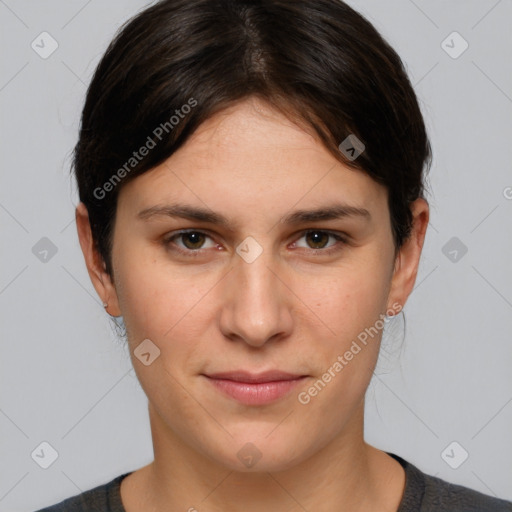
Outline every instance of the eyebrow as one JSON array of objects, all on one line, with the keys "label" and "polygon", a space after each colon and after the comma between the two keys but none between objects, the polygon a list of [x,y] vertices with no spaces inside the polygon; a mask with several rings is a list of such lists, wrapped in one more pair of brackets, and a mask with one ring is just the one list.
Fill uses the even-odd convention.
[{"label": "eyebrow", "polygon": [[[233,230],[231,222],[223,215],[208,209],[182,204],[174,204],[170,205],[158,205],[143,209],[137,214],[137,218],[145,221],[157,216],[184,218],[185,219],[204,222],[214,224]],[[367,221],[371,220],[371,213],[366,209],[340,203],[336,203],[315,209],[305,210],[297,210],[284,216],[279,223],[283,224],[294,225],[304,223],[320,221],[334,220],[349,217],[361,218]]]}]

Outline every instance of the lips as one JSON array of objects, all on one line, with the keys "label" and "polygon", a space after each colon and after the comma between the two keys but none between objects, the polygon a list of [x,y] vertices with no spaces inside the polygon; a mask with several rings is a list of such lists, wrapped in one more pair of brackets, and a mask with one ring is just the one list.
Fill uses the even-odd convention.
[{"label": "lips", "polygon": [[248,372],[242,371],[229,372],[209,374],[207,376],[211,378],[234,381],[238,382],[255,383],[273,382],[278,381],[293,380],[302,377],[302,375],[293,374],[277,370],[272,370],[256,374],[252,374]]},{"label": "lips", "polygon": [[303,375],[293,374],[277,370],[272,370],[257,374],[244,371],[239,371],[216,373],[203,375],[214,387],[218,391],[246,405],[264,405],[285,397],[295,387],[308,376]]}]

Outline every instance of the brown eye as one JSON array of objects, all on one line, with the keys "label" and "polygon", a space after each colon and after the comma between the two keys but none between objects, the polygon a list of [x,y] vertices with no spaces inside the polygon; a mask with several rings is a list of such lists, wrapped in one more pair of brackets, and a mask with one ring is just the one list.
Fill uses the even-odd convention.
[{"label": "brown eye", "polygon": [[203,233],[197,232],[189,232],[185,233],[181,233],[179,236],[183,242],[184,246],[190,249],[200,249],[206,237]]},{"label": "brown eye", "polygon": [[[301,240],[303,237],[306,241],[306,245],[302,245],[297,242],[293,245],[300,248],[304,248],[317,255],[328,254],[341,250],[346,243],[345,238],[339,234],[323,230],[310,230],[302,233]],[[333,239],[333,243],[329,245],[329,239]]]},{"label": "brown eye", "polygon": [[305,235],[307,240],[311,242],[311,248],[316,249],[324,248],[328,241],[330,236],[332,236],[327,233],[322,231],[311,231]]},{"label": "brown eye", "polygon": [[[200,231],[181,231],[170,236],[163,240],[163,243],[166,249],[182,255],[191,256],[197,256],[204,254],[203,250],[215,247],[215,243],[209,235]],[[209,239],[210,241],[210,245],[206,245]]]}]

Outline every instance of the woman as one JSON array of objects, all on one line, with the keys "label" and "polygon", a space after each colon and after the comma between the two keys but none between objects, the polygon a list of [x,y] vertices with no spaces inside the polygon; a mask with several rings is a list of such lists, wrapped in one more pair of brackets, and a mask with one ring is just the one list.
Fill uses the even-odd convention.
[{"label": "woman", "polygon": [[122,29],[101,60],[88,91],[73,162],[81,201],[76,210],[78,235],[91,280],[109,315],[123,318],[135,372],[147,396],[155,458],[151,464],[45,510],[152,511],[427,511],[512,510],[512,504],[425,474],[400,457],[366,444],[363,435],[364,397],[377,360],[382,329],[403,308],[413,288],[429,218],[429,208],[424,196],[424,173],[430,164],[430,147],[418,103],[399,57],[365,19],[339,0],[186,0],[163,0],[141,12]]}]

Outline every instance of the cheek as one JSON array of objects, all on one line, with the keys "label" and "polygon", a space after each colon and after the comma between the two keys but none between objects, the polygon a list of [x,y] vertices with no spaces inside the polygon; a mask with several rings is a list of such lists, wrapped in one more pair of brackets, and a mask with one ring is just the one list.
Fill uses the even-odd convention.
[{"label": "cheek", "polygon": [[[372,265],[348,265],[327,277],[303,280],[295,283],[295,289],[299,289],[298,296],[308,298],[304,301],[311,308],[315,315],[308,314],[305,307],[303,313],[309,315],[303,326],[308,333],[307,337],[315,346],[314,358],[318,364],[314,367],[318,372],[317,377],[321,380],[309,396],[322,411],[322,414],[343,414],[361,400],[371,378],[378,356],[383,323],[381,315],[386,309],[389,284],[382,264],[376,263]],[[336,412],[328,409],[336,402]],[[326,333],[319,337],[319,332]],[[312,347],[304,347],[306,351]],[[322,395],[319,399],[313,398]]]},{"label": "cheek", "polygon": [[[124,273],[119,277],[122,281],[120,301],[134,367],[140,384],[156,408],[175,408],[179,406],[182,422],[193,421],[194,402],[191,397],[180,384],[187,369],[195,369],[199,360],[202,345],[199,341],[204,337],[204,330],[199,320],[205,316],[205,297],[209,288],[214,284],[207,279],[194,279],[182,273],[163,268],[157,264],[148,261],[145,265],[133,260],[124,262]],[[159,355],[150,365],[146,366],[137,360],[135,351],[141,342],[148,338],[158,347]]]},{"label": "cheek", "polygon": [[130,257],[119,260],[120,286],[117,291],[126,325],[130,327],[134,335],[160,339],[171,336],[175,326],[186,316],[193,313],[194,308],[205,295],[209,288],[211,279],[206,274],[194,277],[192,267],[185,267],[181,270],[168,264],[164,258],[152,256],[141,251],[139,255],[132,253]]},{"label": "cheek", "polygon": [[[385,309],[386,301],[386,282],[376,282],[376,274],[353,272],[346,274],[342,273],[320,288],[302,286],[302,293],[311,299],[312,308],[317,316],[328,329],[322,326],[322,332],[328,333],[319,339],[319,332],[318,322],[306,321],[305,330],[309,329],[307,337],[315,347],[303,347],[310,355],[316,371],[314,377],[297,397],[300,410],[325,420],[325,434],[327,438],[339,431],[352,416],[363,400],[377,361],[382,330],[380,316]],[[307,428],[305,424],[303,434],[307,435]]]},{"label": "cheek", "polygon": [[379,316],[386,308],[389,284],[385,279],[386,275],[380,267],[373,269],[369,266],[361,267],[355,265],[331,272],[327,275],[318,275],[313,278],[297,279],[293,287],[299,297],[303,298],[305,306],[309,306],[323,326],[322,329],[335,344],[342,345],[357,337],[364,329],[374,325]]}]

